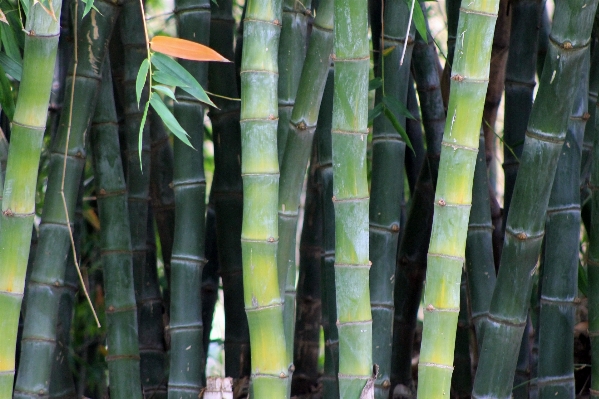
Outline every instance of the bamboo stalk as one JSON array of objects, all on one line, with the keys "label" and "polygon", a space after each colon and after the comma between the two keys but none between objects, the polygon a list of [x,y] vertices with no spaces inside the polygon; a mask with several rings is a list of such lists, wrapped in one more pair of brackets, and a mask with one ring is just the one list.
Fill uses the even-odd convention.
[{"label": "bamboo stalk", "polygon": [[325,342],[324,371],[322,378],[323,390],[323,399],[339,399],[339,388],[337,375],[339,368],[339,342],[337,324],[336,293],[334,269],[335,257],[335,218],[333,199],[332,145],[331,138],[334,79],[333,68],[330,68],[325,86],[316,128],[318,162],[319,166],[318,175],[319,182],[322,188],[323,232],[323,250],[321,256],[321,322],[323,329]]},{"label": "bamboo stalk", "polygon": [[[510,397],[519,344],[525,327],[534,273],[543,236],[545,215],[558,159],[566,134],[566,130],[574,99],[575,82],[580,76],[580,66],[585,56],[597,3],[586,3],[574,1],[557,1],[548,54],[546,58],[538,93],[530,117],[519,171],[515,186],[513,200],[507,222],[505,239],[496,287],[491,304],[473,395],[505,398]],[[497,345],[499,339],[503,344]]]},{"label": "bamboo stalk", "polygon": [[[41,4],[32,4],[26,23],[26,30],[31,33],[25,36],[24,67],[13,122],[12,137],[8,156],[4,186],[11,188],[3,194],[0,239],[0,307],[4,316],[0,325],[0,398],[11,398],[15,371],[15,351],[18,320],[24,289],[26,269],[34,216],[37,176],[43,136],[46,125],[47,111],[58,42],[59,26],[58,21],[44,11]],[[51,4],[58,19],[60,15],[61,0],[53,0]]]},{"label": "bamboo stalk", "polygon": [[316,175],[319,166],[317,158],[317,143],[314,141],[312,159],[310,165],[306,193],[304,218],[299,250],[300,254],[299,273],[297,293],[297,304],[293,361],[295,369],[292,380],[291,395],[293,396],[311,393],[317,385],[318,373],[318,362],[320,338],[321,304],[321,268],[323,223],[322,206],[322,191]]},{"label": "bamboo stalk", "polygon": [[418,309],[420,304],[426,267],[426,255],[428,248],[432,223],[434,194],[438,171],[445,114],[438,68],[438,56],[432,36],[429,34],[426,40],[417,34],[413,52],[413,72],[421,105],[422,117],[426,138],[426,158],[413,192],[412,201],[404,229],[405,233],[401,239],[395,267],[394,315],[391,381],[393,395],[406,394],[415,397],[415,386],[413,386],[411,368],[413,343]]},{"label": "bamboo stalk", "polygon": [[538,378],[539,398],[544,399],[551,397],[575,397],[574,364],[574,341],[573,336],[576,308],[579,302],[577,285],[580,227],[580,190],[579,181],[583,138],[587,117],[589,70],[589,52],[587,52],[580,69],[574,103],[569,122],[565,141],[559,159],[547,211],[545,249],[540,297]]},{"label": "bamboo stalk", "polygon": [[[246,385],[250,372],[250,359],[249,330],[244,305],[241,242],[240,244],[243,208],[242,183],[240,159],[241,155],[241,140],[239,118],[240,105],[238,101],[229,101],[215,96],[214,101],[217,107],[210,110],[210,116],[213,126],[213,138],[215,153],[215,171],[211,193],[214,200],[220,272],[223,288],[225,315],[225,374],[232,377],[237,390],[243,391],[247,389],[238,385]],[[232,0],[224,0],[217,3],[211,2],[211,23],[210,46],[228,59],[233,59],[234,26],[235,22],[232,16]],[[212,63],[209,67],[209,86],[211,91],[231,98],[238,97],[237,85],[230,84],[235,78],[235,65],[229,64],[220,65]]]},{"label": "bamboo stalk", "polygon": [[[177,88],[176,96],[177,101],[174,105],[174,114],[188,134],[193,149],[178,139],[174,143],[174,163],[173,183],[175,195],[175,231],[172,260],[170,322],[169,329],[171,340],[169,386],[169,398],[195,398],[201,391],[205,370],[205,359],[203,340],[201,289],[203,268],[206,263],[205,252],[205,241],[206,183],[203,166],[204,116],[204,106],[192,96]],[[177,0],[175,13],[178,21],[178,34],[181,38],[208,45],[210,29],[210,1]],[[208,64],[182,60],[180,64],[189,71],[201,85],[206,86]]]},{"label": "bamboo stalk", "polygon": [[[97,99],[103,61],[116,19],[120,10],[118,4],[102,1],[96,5],[99,11],[92,10],[89,16],[80,21],[77,44],[79,57],[75,57],[65,89],[66,97],[59,129],[51,148],[48,182],[41,221],[38,247],[27,293],[27,313],[25,317],[18,377],[15,386],[15,397],[28,397],[48,393],[52,359],[56,344],[56,318],[58,313],[59,297],[55,292],[57,287],[63,284],[67,257],[70,251],[72,235],[70,221],[73,221],[79,185],[85,164],[85,135],[89,127]],[[82,9],[76,17],[81,19]],[[43,314],[45,322],[39,321]]]},{"label": "bamboo stalk", "polygon": [[489,72],[489,62],[498,2],[476,2],[462,3],[456,36],[457,40],[452,68],[451,89],[440,161],[438,182],[435,195],[435,209],[428,258],[424,299],[425,309],[422,342],[419,364],[418,396],[422,398],[441,397],[449,393],[453,362],[454,345],[459,306],[459,284],[464,257],[468,219],[471,207],[473,174],[478,147],[479,132]]},{"label": "bamboo stalk", "polygon": [[335,245],[335,281],[337,297],[337,326],[339,334],[339,390],[341,398],[358,398],[372,374],[372,316],[370,308],[369,277],[370,268],[368,234],[368,215],[369,195],[366,164],[369,56],[367,9],[367,2],[362,0],[334,1],[334,59],[335,65],[332,132],[333,194],[336,238]]},{"label": "bamboo stalk", "polygon": [[241,113],[240,117],[242,145],[241,171],[243,179],[244,202],[241,241],[243,259],[244,299],[250,332],[253,396],[261,398],[282,398],[287,396],[287,383],[290,360],[286,354],[285,335],[283,324],[283,303],[281,298],[277,267],[277,247],[278,243],[277,212],[279,185],[279,170],[276,141],[277,121],[277,57],[280,32],[281,4],[279,0],[250,0],[247,5],[244,23],[241,74]]},{"label": "bamboo stalk", "polygon": [[411,73],[409,76],[410,83],[408,85],[407,102],[406,106],[408,110],[414,117],[414,119],[406,118],[406,133],[415,151],[407,151],[405,155],[405,167],[410,196],[413,195],[416,183],[421,170],[426,159],[426,150],[424,146],[424,134],[422,128],[422,120],[420,114],[420,107],[416,95],[415,82]]},{"label": "bamboo stalk", "polygon": [[116,397],[133,398],[141,398],[140,361],[138,342],[138,320],[134,284],[129,221],[124,174],[120,160],[120,147],[118,141],[118,127],[110,74],[110,61],[106,60],[95,114],[93,120],[91,135],[98,208],[101,226],[101,253],[104,272],[105,304],[108,352],[106,359],[108,364],[111,394]]}]

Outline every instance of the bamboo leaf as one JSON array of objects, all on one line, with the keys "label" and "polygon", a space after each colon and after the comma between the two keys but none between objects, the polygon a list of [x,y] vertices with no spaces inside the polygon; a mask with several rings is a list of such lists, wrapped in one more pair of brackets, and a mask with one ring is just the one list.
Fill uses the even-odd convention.
[{"label": "bamboo leaf", "polygon": [[160,53],[154,53],[151,58],[152,64],[159,70],[180,80],[185,86],[177,85],[200,101],[212,106],[216,107],[209,98],[204,90],[194,77],[189,72],[173,59]]},{"label": "bamboo leaf", "polygon": [[94,2],[94,0],[82,0],[85,4],[85,9],[84,9],[82,17],[84,17],[93,9],[99,13],[99,10],[95,7]]},{"label": "bamboo leaf", "polygon": [[184,59],[196,61],[206,61],[229,62],[230,61],[211,48],[198,43],[183,39],[164,36],[155,36],[150,42],[151,50],[171,56]]},{"label": "bamboo leaf", "polygon": [[153,72],[152,77],[156,82],[169,86],[177,86],[183,88],[189,86],[177,77],[169,74],[159,70]]},{"label": "bamboo leaf", "polygon": [[0,22],[4,23],[8,25],[10,25],[3,11],[1,9],[0,12]]},{"label": "bamboo leaf", "polygon": [[30,7],[29,0],[20,0],[20,3],[23,8],[24,15],[29,15],[29,9]]},{"label": "bamboo leaf", "polygon": [[[427,27],[425,17],[419,3],[418,6],[414,6],[413,20],[416,28],[421,37],[425,40],[427,39]],[[415,1],[417,0],[412,0]]]},{"label": "bamboo leaf", "polygon": [[385,48],[382,52],[383,57],[385,57],[392,53],[396,48],[398,46],[393,46]]},{"label": "bamboo leaf", "polygon": [[2,106],[2,110],[6,113],[10,121],[14,120],[13,119],[15,108],[14,97],[12,91],[12,86],[5,73],[0,65],[0,105]]},{"label": "bamboo leaf", "polygon": [[181,126],[169,109],[166,106],[160,97],[156,95],[152,95],[150,101],[153,108],[161,118],[165,124],[166,127],[178,138],[187,145],[192,148],[193,148],[188,138],[188,134]]},{"label": "bamboo leaf", "polygon": [[[142,169],[142,157],[141,159],[142,151],[143,131],[147,117],[148,111],[149,111],[150,101],[147,101],[145,105],[140,125],[138,137],[138,153],[140,164],[140,169]],[[152,98],[151,94],[150,96],[150,100]]]},{"label": "bamboo leaf", "polygon": [[386,107],[390,109],[394,114],[405,116],[407,118],[414,120],[416,119],[410,112],[404,104],[394,97],[390,96],[383,96],[382,101]]},{"label": "bamboo leaf", "polygon": [[147,75],[149,71],[150,64],[148,59],[144,59],[140,66],[137,76],[136,81],[136,96],[139,109],[139,105],[143,88],[147,79]]},{"label": "bamboo leaf", "polygon": [[384,104],[382,103],[377,103],[379,104],[375,105],[373,109],[369,110],[368,115],[368,120],[369,124],[382,113],[384,108]]},{"label": "bamboo leaf", "polygon": [[7,26],[3,24],[0,24],[0,32],[2,44],[7,55],[11,58],[17,62],[22,63],[22,58],[20,50],[16,36],[14,31],[10,25]]},{"label": "bamboo leaf", "polygon": [[174,92],[168,87],[160,85],[153,86],[153,88],[156,91],[164,94],[172,99],[177,102]]},{"label": "bamboo leaf", "polygon": [[385,107],[384,109],[384,113],[385,115],[392,124],[395,129],[400,135],[403,139],[408,147],[414,152],[414,150],[411,143],[409,138],[405,130],[401,125],[395,116],[389,109]]},{"label": "bamboo leaf", "polygon": [[381,87],[382,85],[382,78],[378,77],[377,78],[371,79],[369,82],[369,86],[368,90],[370,91],[375,90]]},{"label": "bamboo leaf", "polygon": [[12,77],[19,82],[21,80],[22,72],[22,63],[18,63],[18,62],[11,58],[4,52],[0,52],[0,66]]}]

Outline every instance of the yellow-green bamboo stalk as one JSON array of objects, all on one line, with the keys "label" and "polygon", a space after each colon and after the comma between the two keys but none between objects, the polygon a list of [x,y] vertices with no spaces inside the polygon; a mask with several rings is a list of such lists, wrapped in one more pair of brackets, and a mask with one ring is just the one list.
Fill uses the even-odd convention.
[{"label": "yellow-green bamboo stalk", "polygon": [[478,147],[479,132],[489,73],[489,63],[495,23],[499,1],[468,1],[462,3],[456,38],[456,45],[452,67],[451,88],[435,197],[435,207],[428,261],[424,299],[425,311],[422,343],[419,366],[418,398],[449,397],[451,377],[453,370],[455,336],[460,302],[460,281],[464,259],[466,236],[472,197],[472,185]]}]

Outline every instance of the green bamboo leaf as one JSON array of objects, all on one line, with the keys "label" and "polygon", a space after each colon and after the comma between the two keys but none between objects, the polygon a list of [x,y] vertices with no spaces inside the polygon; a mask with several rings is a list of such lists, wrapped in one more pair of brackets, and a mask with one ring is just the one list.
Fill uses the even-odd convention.
[{"label": "green bamboo leaf", "polygon": [[143,88],[147,79],[147,76],[149,69],[150,64],[148,59],[144,59],[140,66],[137,76],[136,81],[136,96],[139,109],[139,105]]},{"label": "green bamboo leaf", "polygon": [[0,105],[2,106],[2,110],[6,113],[10,121],[14,120],[13,119],[15,108],[14,97],[12,91],[12,86],[5,73],[0,65]]},{"label": "green bamboo leaf", "polygon": [[394,51],[397,47],[398,46],[391,46],[386,48],[382,51],[383,57],[386,57]]},{"label": "green bamboo leaf", "polygon": [[0,31],[2,44],[7,55],[12,59],[19,63],[22,63],[22,59],[20,50],[19,46],[14,30],[10,25],[0,24]]},{"label": "green bamboo leaf", "polygon": [[152,72],[152,78],[157,82],[169,86],[177,86],[183,89],[189,86],[187,84],[177,77],[160,70]]},{"label": "green bamboo leaf", "polygon": [[384,108],[384,104],[382,103],[377,103],[379,104],[375,105],[373,109],[369,110],[368,115],[368,120],[369,124],[382,113]]},{"label": "green bamboo leaf", "polygon": [[188,134],[181,126],[174,116],[164,103],[161,98],[157,95],[152,95],[150,101],[153,108],[161,118],[165,124],[166,127],[179,139],[190,147],[193,148],[188,138]]},{"label": "green bamboo leaf", "polygon": [[173,91],[168,87],[160,85],[155,85],[157,86],[153,86],[153,89],[158,92],[162,93],[169,97],[175,101],[177,101],[175,97],[175,95]]},{"label": "green bamboo leaf", "polygon": [[405,130],[392,112],[386,107],[384,109],[384,113],[385,115],[392,124],[395,129],[400,135],[403,139],[408,147],[413,151],[415,151],[414,150],[411,143],[409,138]]},{"label": "green bamboo leaf", "polygon": [[0,65],[4,70],[7,73],[13,78],[18,81],[22,80],[21,79],[22,73],[22,64],[9,57],[6,53],[0,51]]},{"label": "green bamboo leaf", "polygon": [[160,53],[153,53],[151,59],[152,64],[158,69],[178,79],[183,82],[185,86],[178,86],[180,87],[200,101],[211,106],[216,107],[209,98],[204,90],[194,77],[189,72],[173,59]]},{"label": "green bamboo leaf", "polygon": [[424,14],[423,13],[422,9],[419,4],[414,6],[413,19],[413,21],[418,32],[421,36],[422,38],[426,39],[427,37],[427,26]]},{"label": "green bamboo leaf", "polygon": [[[145,105],[140,125],[138,137],[138,152],[140,164],[140,170],[142,167],[142,157],[141,159],[142,152],[143,130],[146,122],[148,111],[149,111],[150,101],[147,101]],[[150,100],[152,98],[151,94],[150,96]]]},{"label": "green bamboo leaf", "polygon": [[382,103],[393,112],[398,115],[406,116],[404,117],[414,120],[416,119],[410,112],[404,104],[394,97],[390,96],[384,96],[382,99]]},{"label": "green bamboo leaf", "polygon": [[29,0],[20,0],[20,3],[23,8],[23,12],[25,16],[29,15],[29,9],[30,7]]},{"label": "green bamboo leaf", "polygon": [[382,78],[378,77],[377,78],[371,79],[369,82],[369,86],[368,90],[370,91],[375,90],[381,87],[382,85]]},{"label": "green bamboo leaf", "polygon": [[100,11],[95,7],[94,2],[94,0],[82,0],[85,4],[85,8],[83,12],[83,16],[81,17],[85,17],[91,10],[92,9],[96,10],[98,12]]}]

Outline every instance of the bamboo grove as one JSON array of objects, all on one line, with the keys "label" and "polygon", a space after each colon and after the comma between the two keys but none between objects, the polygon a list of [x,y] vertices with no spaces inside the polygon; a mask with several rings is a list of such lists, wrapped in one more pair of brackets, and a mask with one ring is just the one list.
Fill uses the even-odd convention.
[{"label": "bamboo grove", "polygon": [[3,0],[0,9],[0,398],[228,399],[233,398],[413,399],[444,398],[550,399],[599,398],[599,20],[596,0],[448,0],[436,2],[409,0],[42,0]]}]

